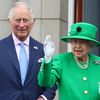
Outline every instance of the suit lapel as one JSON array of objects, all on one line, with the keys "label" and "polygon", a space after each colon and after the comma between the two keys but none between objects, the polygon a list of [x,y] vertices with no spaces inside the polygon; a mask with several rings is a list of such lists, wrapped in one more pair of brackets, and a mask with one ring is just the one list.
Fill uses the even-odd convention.
[{"label": "suit lapel", "polygon": [[16,69],[17,69],[18,73],[20,74],[19,64],[18,59],[17,57],[15,48],[13,40],[11,35],[2,41],[4,41],[3,44],[4,42],[4,47],[8,55],[10,56],[11,60],[11,62],[12,60],[14,64]]},{"label": "suit lapel", "polygon": [[27,67],[29,67],[27,72],[26,81],[27,79],[26,83],[27,85],[27,82],[31,81],[32,79],[35,75],[34,74],[36,70],[37,66],[38,57],[39,51],[38,50],[38,46],[35,42],[35,39],[34,41],[31,37],[30,39],[29,52],[29,66]]}]

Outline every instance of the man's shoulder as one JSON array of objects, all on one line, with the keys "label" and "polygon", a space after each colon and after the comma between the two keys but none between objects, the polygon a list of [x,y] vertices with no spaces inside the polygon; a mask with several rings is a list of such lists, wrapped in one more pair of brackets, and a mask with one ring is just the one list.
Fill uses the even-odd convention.
[{"label": "man's shoulder", "polygon": [[43,51],[43,44],[37,40],[31,37],[30,38],[30,46],[34,47],[35,49],[40,50],[42,49]]},{"label": "man's shoulder", "polygon": [[30,38],[30,42],[35,43],[41,45],[43,45],[41,42],[31,37]]}]

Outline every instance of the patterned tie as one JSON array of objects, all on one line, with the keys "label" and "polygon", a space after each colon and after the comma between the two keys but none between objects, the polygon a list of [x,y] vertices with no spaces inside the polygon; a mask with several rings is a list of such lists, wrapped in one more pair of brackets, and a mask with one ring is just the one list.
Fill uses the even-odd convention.
[{"label": "patterned tie", "polygon": [[21,42],[19,45],[20,46],[19,59],[20,68],[21,76],[22,85],[23,85],[26,77],[28,65],[28,60],[27,56],[24,45],[25,45],[25,44]]}]

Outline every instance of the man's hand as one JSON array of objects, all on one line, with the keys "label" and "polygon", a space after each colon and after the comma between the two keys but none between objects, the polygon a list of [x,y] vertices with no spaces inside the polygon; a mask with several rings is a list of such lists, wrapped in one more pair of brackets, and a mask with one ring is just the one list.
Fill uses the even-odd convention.
[{"label": "man's hand", "polygon": [[51,35],[47,35],[44,42],[44,48],[45,58],[45,62],[48,63],[50,62],[54,54],[55,50],[55,46],[51,38]]}]

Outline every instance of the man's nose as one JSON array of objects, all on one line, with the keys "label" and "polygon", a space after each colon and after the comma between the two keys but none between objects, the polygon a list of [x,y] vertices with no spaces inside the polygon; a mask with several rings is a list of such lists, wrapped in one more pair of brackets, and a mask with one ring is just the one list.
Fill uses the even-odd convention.
[{"label": "man's nose", "polygon": [[24,22],[23,19],[21,19],[20,24],[20,26],[24,26]]}]

